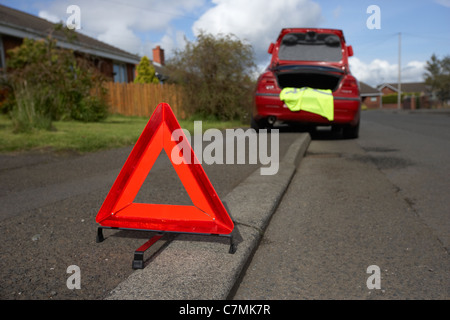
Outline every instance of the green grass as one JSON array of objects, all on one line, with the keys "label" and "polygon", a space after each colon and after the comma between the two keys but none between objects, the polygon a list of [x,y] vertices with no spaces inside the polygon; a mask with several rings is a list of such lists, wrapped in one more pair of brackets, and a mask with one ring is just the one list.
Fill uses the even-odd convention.
[{"label": "green grass", "polygon": [[[56,121],[52,123],[55,130],[51,131],[41,130],[36,130],[30,133],[13,133],[13,128],[12,121],[5,115],[0,115],[0,152],[4,153],[6,152],[50,149],[58,152],[71,151],[82,153],[125,146],[134,145],[147,123],[149,118],[114,115],[109,116],[105,121],[93,123],[86,123],[74,121]],[[202,126],[203,131],[210,128],[215,128],[222,129],[239,127],[243,125],[238,121],[232,121],[224,122],[207,120],[209,121],[203,121]],[[192,134],[194,126],[194,122],[189,120],[180,120],[179,121],[181,128],[189,130]]]}]

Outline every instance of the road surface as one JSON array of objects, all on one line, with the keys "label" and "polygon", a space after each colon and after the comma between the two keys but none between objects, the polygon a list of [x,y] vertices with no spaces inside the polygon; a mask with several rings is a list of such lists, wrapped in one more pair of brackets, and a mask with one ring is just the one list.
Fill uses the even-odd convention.
[{"label": "road surface", "polygon": [[437,299],[450,299],[450,277],[449,245],[450,201],[448,194],[450,187],[450,113],[368,111],[363,113],[360,138],[356,140],[342,140],[328,132],[319,132],[315,134],[305,157],[302,161],[269,225],[259,246],[235,294],[234,299]]}]

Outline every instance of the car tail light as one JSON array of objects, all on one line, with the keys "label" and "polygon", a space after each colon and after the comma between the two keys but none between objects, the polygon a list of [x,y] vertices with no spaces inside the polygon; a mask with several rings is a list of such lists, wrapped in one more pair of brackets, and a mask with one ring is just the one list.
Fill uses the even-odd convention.
[{"label": "car tail light", "polygon": [[271,91],[277,91],[278,87],[276,79],[272,73],[267,73],[263,75],[262,75],[259,81],[258,86],[258,91],[266,91],[264,92]]},{"label": "car tail light", "polygon": [[347,94],[351,94],[358,95],[359,92],[358,83],[355,78],[351,78],[347,77],[348,78],[345,78],[342,86],[340,91],[343,93]]}]

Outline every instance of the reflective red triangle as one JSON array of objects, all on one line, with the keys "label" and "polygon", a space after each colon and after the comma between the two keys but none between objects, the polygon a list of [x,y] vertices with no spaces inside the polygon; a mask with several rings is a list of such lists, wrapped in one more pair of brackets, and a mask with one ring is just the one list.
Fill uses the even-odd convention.
[{"label": "reflective red triangle", "polygon": [[[191,161],[191,164],[174,164],[170,158],[171,162],[181,181],[191,199],[193,206],[136,203],[133,202],[149,172],[163,148],[167,155],[171,155],[173,148],[179,148],[178,141],[172,141],[172,131],[181,128],[169,105],[161,102],[157,107],[130,154],[100,209],[97,215],[96,220],[101,226],[123,228],[161,231],[218,234],[230,234],[234,227],[233,223],[202,167],[197,161]],[[189,144],[191,159],[195,159],[195,155]],[[183,133],[181,138],[186,139]]]}]

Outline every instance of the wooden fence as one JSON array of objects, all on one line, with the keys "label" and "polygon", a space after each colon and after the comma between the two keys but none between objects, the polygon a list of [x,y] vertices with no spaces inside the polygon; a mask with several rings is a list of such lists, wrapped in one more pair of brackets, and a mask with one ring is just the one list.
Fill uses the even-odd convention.
[{"label": "wooden fence", "polygon": [[181,106],[182,96],[182,88],[172,84],[149,84],[119,83],[109,82],[105,85],[108,91],[107,96],[108,102],[110,106],[110,112],[124,115],[147,116],[147,117],[151,116],[158,104],[162,102],[168,103],[171,107],[176,117],[183,119],[185,116]]}]

